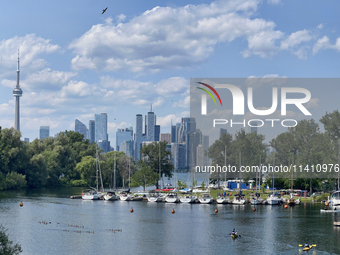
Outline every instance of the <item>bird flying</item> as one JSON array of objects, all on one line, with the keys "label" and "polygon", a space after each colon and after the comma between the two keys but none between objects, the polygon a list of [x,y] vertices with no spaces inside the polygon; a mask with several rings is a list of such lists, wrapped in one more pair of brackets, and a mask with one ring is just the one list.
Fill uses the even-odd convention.
[{"label": "bird flying", "polygon": [[104,14],[108,8],[107,6],[104,10],[103,8],[102,14]]}]

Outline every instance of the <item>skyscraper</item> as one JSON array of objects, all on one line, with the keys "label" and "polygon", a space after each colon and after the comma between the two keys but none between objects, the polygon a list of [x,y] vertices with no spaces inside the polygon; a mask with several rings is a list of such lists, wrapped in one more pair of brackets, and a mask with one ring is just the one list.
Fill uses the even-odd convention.
[{"label": "skyscraper", "polygon": [[87,130],[88,132],[86,125],[82,123],[82,122],[77,119],[75,121],[75,132],[77,132],[83,135],[85,140],[86,139],[88,138],[87,132],[88,134]]},{"label": "skyscraper", "polygon": [[143,118],[142,114],[137,114],[136,117],[135,130],[134,153],[134,158],[135,160],[139,160],[140,158],[140,154],[139,152],[141,148],[143,132]]},{"label": "skyscraper", "polygon": [[160,137],[159,141],[168,141],[166,142],[171,143],[171,134],[169,133],[162,133],[164,134],[160,134]]},{"label": "skyscraper", "polygon": [[131,140],[127,140],[123,142],[120,145],[120,151],[124,152],[126,155],[131,156],[133,155],[133,141]]},{"label": "skyscraper", "polygon": [[159,141],[160,135],[160,125],[155,125],[155,132],[153,133],[155,133],[154,137],[154,141]]},{"label": "skyscraper", "polygon": [[88,133],[89,142],[91,143],[95,142],[95,122],[94,120],[90,120],[89,123],[89,135]]},{"label": "skyscraper", "polygon": [[49,137],[50,133],[50,127],[48,126],[40,126],[39,134],[39,138],[41,139],[45,139],[45,138]]},{"label": "skyscraper", "polygon": [[147,138],[148,141],[155,141],[155,133],[156,117],[154,113],[155,112],[149,111],[145,117],[145,122],[146,128],[145,126],[145,131]]},{"label": "skyscraper", "polygon": [[19,84],[19,77],[20,73],[19,68],[19,50],[18,53],[17,70],[17,82],[16,87],[13,91],[13,95],[15,98],[15,119],[14,128],[19,131],[20,131],[20,106],[19,99],[22,95],[23,92],[22,91]]},{"label": "skyscraper", "polygon": [[[132,141],[133,139],[133,128],[131,127],[129,128],[121,129],[117,129],[116,134],[116,151],[121,151],[120,147],[121,143],[128,140]],[[129,154],[132,156],[133,156],[133,154]]]},{"label": "skyscraper", "polygon": [[100,140],[104,140],[108,141],[107,126],[107,115],[106,113],[103,113],[99,114],[95,114],[95,142],[97,142]]}]

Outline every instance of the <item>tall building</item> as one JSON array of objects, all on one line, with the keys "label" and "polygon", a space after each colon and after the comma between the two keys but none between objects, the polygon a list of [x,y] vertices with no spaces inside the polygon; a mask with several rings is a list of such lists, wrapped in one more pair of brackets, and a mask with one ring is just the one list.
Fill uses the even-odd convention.
[{"label": "tall building", "polygon": [[257,126],[259,125],[257,121],[250,121],[249,124],[249,131],[250,133],[257,132]]},{"label": "tall building", "polygon": [[50,127],[48,126],[40,126],[39,137],[40,139],[44,139],[48,137],[49,137],[50,133]]},{"label": "tall building", "polygon": [[29,143],[29,138],[24,138],[24,142],[27,143]]},{"label": "tall building", "polygon": [[107,140],[108,142],[107,125],[107,115],[106,113],[103,113],[99,114],[95,114],[95,142],[97,142],[100,140]]},{"label": "tall building", "polygon": [[155,125],[155,132],[154,141],[159,141],[160,137],[160,125]]},{"label": "tall building", "polygon": [[84,139],[88,139],[88,130],[85,124],[84,124],[80,121],[77,119],[75,121],[75,132],[77,132],[83,135],[84,137]]},{"label": "tall building", "polygon": [[167,143],[171,143],[171,134],[169,133],[162,133],[164,134],[160,134],[160,138],[159,141],[167,141]]},{"label": "tall building", "polygon": [[196,147],[194,146],[195,142],[193,139],[193,136],[196,131],[196,125],[195,118],[182,118],[181,126],[179,127],[178,134],[178,143],[185,143],[186,149],[185,154],[186,162],[186,166],[187,168],[192,167],[195,161],[196,155]]},{"label": "tall building", "polygon": [[96,142],[95,141],[95,120],[90,120],[89,123],[89,127],[88,138],[90,143]]},{"label": "tall building", "polygon": [[171,143],[177,143],[177,138],[176,125],[172,125],[171,123]]},{"label": "tall building", "polygon": [[[128,140],[132,141],[133,139],[133,128],[131,127],[129,128],[121,129],[117,129],[116,134],[116,151],[121,151],[120,148],[121,143]],[[130,155],[133,156],[133,154]]]},{"label": "tall building", "polygon": [[97,143],[98,147],[104,151],[104,153],[105,153],[109,152],[111,147],[110,146],[110,142],[106,140],[101,140],[97,141]]},{"label": "tall building", "polygon": [[147,138],[148,141],[155,141],[155,133],[156,117],[154,113],[155,112],[149,111],[145,117],[145,131]]},{"label": "tall building", "polygon": [[223,133],[228,134],[227,131],[227,129],[221,128],[220,129],[220,138],[221,138]]},{"label": "tall building", "polygon": [[131,140],[127,140],[123,142],[120,145],[120,151],[124,152],[126,155],[131,156],[133,155],[133,141]]},{"label": "tall building", "polygon": [[22,95],[23,92],[20,87],[19,82],[19,77],[20,73],[19,68],[19,50],[18,52],[17,69],[17,82],[16,87],[13,91],[13,95],[15,98],[15,119],[14,128],[19,131],[20,131],[20,104],[19,100]]},{"label": "tall building", "polygon": [[142,114],[137,114],[136,117],[135,129],[134,146],[134,158],[136,161],[140,159],[140,154],[139,152],[141,148],[141,145],[144,140],[142,142],[143,132],[143,118]]}]

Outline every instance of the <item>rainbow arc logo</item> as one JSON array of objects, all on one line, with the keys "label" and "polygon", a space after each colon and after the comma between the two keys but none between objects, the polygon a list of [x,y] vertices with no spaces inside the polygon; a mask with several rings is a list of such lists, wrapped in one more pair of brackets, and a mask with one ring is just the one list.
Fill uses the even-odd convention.
[{"label": "rainbow arc logo", "polygon": [[[196,82],[198,83],[205,86],[211,90],[217,97],[218,98],[221,105],[222,107],[222,102],[220,97],[219,95],[213,87],[205,83],[200,82]],[[215,104],[216,105],[217,105],[216,101],[214,97],[210,91],[206,89],[199,87],[197,87],[197,88],[202,90],[206,92],[213,100]]]}]

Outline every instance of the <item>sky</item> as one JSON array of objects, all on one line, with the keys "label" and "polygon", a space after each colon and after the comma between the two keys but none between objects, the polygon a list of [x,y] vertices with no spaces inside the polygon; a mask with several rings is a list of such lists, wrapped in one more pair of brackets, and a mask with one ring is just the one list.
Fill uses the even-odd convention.
[{"label": "sky", "polygon": [[[170,1],[142,1],[132,0],[120,1],[92,0],[70,1],[0,1],[0,122],[3,128],[14,127],[14,98],[12,93],[16,83],[17,52],[20,51],[20,85],[23,91],[20,101],[22,138],[38,139],[40,126],[50,126],[50,135],[66,130],[74,130],[74,123],[76,118],[88,126],[89,120],[94,119],[94,114],[107,113],[109,139],[114,146],[116,128],[135,127],[135,114],[146,114],[151,106],[157,117],[157,124],[161,125],[161,133],[170,133],[170,125],[190,116],[190,78],[246,78],[250,77],[293,78],[338,78],[340,54],[339,1],[290,0]],[[107,7],[107,11],[102,15],[102,10]],[[323,91],[334,96],[333,92]]]}]

